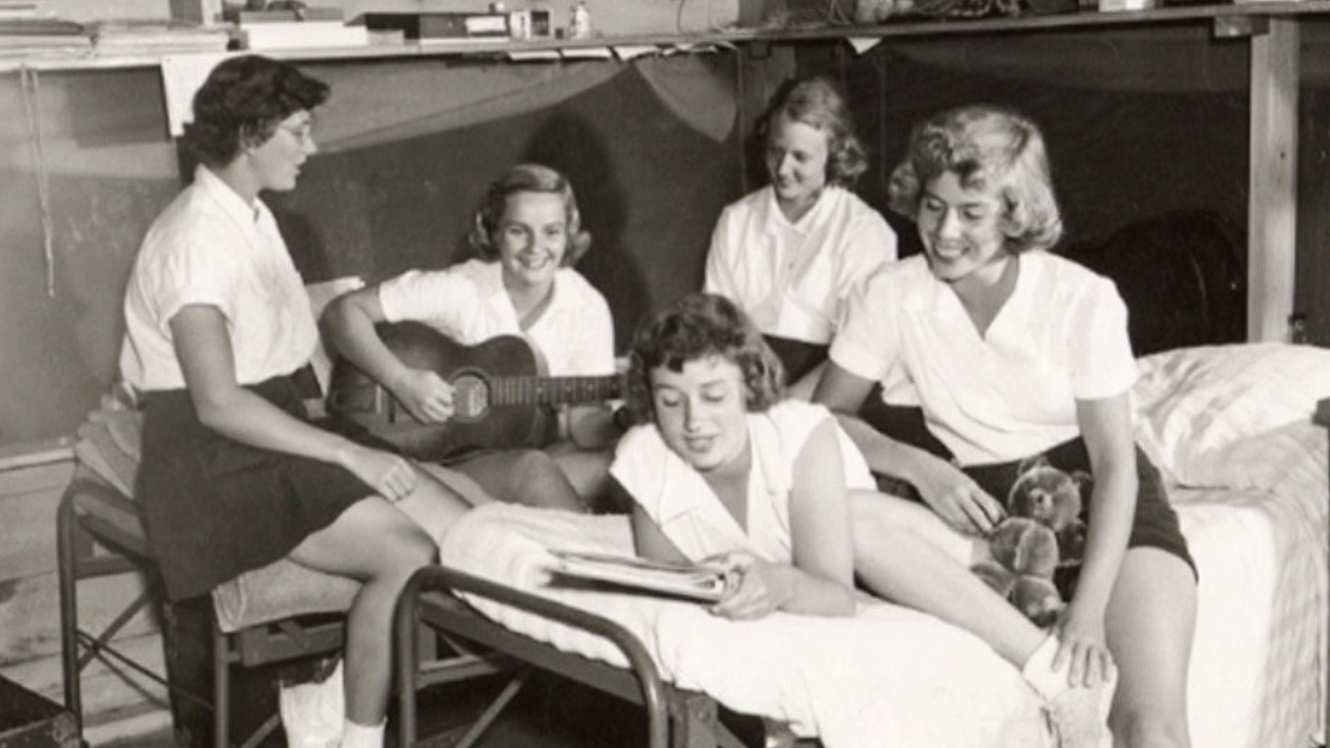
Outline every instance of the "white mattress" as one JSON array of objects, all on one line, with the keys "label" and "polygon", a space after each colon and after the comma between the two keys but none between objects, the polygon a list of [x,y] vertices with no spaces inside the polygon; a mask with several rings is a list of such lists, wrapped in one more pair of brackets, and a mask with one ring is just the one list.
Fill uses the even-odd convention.
[{"label": "white mattress", "polygon": [[1327,616],[1327,500],[1325,491],[1279,496],[1261,490],[1175,489],[1169,492],[1200,573],[1198,619],[1190,669],[1188,701],[1193,745],[1208,748],[1299,748],[1319,744],[1325,701],[1325,636]]}]

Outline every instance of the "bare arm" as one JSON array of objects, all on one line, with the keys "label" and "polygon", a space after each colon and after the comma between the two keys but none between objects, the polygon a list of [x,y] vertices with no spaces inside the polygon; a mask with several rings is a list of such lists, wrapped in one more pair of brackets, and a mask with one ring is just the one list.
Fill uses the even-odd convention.
[{"label": "bare arm", "polygon": [[793,549],[794,569],[796,573],[794,593],[782,609],[794,612],[828,615],[848,615],[854,612],[853,585],[853,548],[848,491],[845,481],[843,456],[837,436],[835,422],[828,420],[814,429],[796,460],[793,473],[795,477],[789,507]]},{"label": "bare arm", "polygon": [[954,529],[967,534],[988,534],[1004,514],[1001,504],[953,465],[923,450],[892,439],[859,418],[857,414],[872,390],[872,381],[856,376],[830,360],[813,396],[814,401],[827,406],[836,414],[843,428],[863,454],[872,471],[901,478],[915,486],[926,503]]},{"label": "bare arm", "polygon": [[442,423],[452,416],[452,387],[434,372],[418,370],[407,366],[382,342],[374,326],[386,320],[379,297],[378,286],[370,286],[339,297],[329,304],[323,316],[323,329],[337,351],[367,375],[387,388],[419,420],[426,423]]},{"label": "bare arm", "polygon": [[743,550],[721,555],[717,559],[739,570],[737,587],[712,609],[719,615],[740,620],[761,618],[776,610],[802,614],[829,616],[848,616],[854,613],[853,582],[853,549],[848,496],[845,484],[842,458],[833,423],[829,421],[813,430],[795,462],[789,508],[793,549],[793,564],[777,564],[758,559]]},{"label": "bare arm", "polygon": [[1138,482],[1128,399],[1126,393],[1106,398],[1077,401],[1077,414],[1080,431],[1086,444],[1094,477],[1086,546],[1075,595],[1061,621],[1062,645],[1055,666],[1067,657],[1071,657],[1071,677],[1092,682],[1108,669],[1111,659],[1105,646],[1104,616],[1126,549],[1135,510]]},{"label": "bare arm", "polygon": [[418,476],[408,461],[400,457],[367,448],[295,418],[238,384],[235,378],[234,357],[223,314],[215,307],[204,305],[189,305],[180,310],[170,321],[176,354],[180,362],[191,400],[202,424],[224,436],[253,446],[300,456],[343,466],[384,496],[395,502],[414,490]]}]

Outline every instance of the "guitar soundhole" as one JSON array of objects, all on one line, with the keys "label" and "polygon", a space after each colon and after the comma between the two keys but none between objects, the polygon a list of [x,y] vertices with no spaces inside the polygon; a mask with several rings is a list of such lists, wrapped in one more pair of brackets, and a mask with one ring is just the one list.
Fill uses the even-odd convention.
[{"label": "guitar soundhole", "polygon": [[484,417],[489,408],[489,388],[487,382],[480,376],[473,374],[461,374],[451,379],[454,389],[454,413],[453,418],[461,422],[467,422],[478,421]]}]

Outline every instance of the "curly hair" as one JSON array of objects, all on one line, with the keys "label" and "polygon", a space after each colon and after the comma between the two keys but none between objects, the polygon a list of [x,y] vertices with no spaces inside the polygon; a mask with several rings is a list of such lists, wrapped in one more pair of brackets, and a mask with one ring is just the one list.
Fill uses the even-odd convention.
[{"label": "curly hair", "polygon": [[768,146],[777,120],[782,117],[791,122],[803,123],[826,133],[828,138],[828,159],[826,167],[826,176],[829,183],[850,188],[869,167],[866,150],[857,135],[846,97],[840,85],[831,78],[824,76],[811,76],[786,81],[773,97],[766,111],[758,121],[756,135],[763,148]]},{"label": "curly hair", "polygon": [[1032,249],[1050,249],[1061,237],[1063,225],[1053,187],[1044,138],[1033,121],[1018,113],[995,105],[979,104],[947,110],[917,125],[912,132],[905,160],[895,168],[888,189],[888,206],[894,211],[916,220],[923,186],[945,173],[954,173],[967,189],[994,189],[1003,201],[1002,227],[1008,251],[1016,253]]},{"label": "curly hair", "polygon": [[676,372],[681,371],[686,363],[717,355],[740,367],[747,391],[747,408],[751,413],[764,411],[783,398],[784,370],[779,360],[767,345],[754,324],[732,301],[722,296],[700,292],[688,295],[673,306],[659,313],[640,328],[630,349],[627,382],[626,408],[634,423],[653,423],[655,415],[650,372],[662,366]]},{"label": "curly hair", "polygon": [[495,239],[510,196],[523,192],[545,193],[559,195],[564,200],[567,228],[568,244],[560,265],[567,267],[575,264],[590,250],[591,235],[582,229],[579,209],[571,184],[563,174],[552,168],[538,164],[518,164],[490,184],[483,196],[474,216],[473,225],[468,235],[468,243],[480,258],[493,261],[499,257],[499,250]]},{"label": "curly hair", "polygon": [[324,82],[306,75],[287,63],[256,55],[245,55],[224,60],[213,69],[193,98],[194,121],[185,126],[184,141],[187,148],[203,163],[215,167],[224,166],[234,160],[245,146],[260,145],[273,135],[279,123],[299,111],[310,110],[326,101],[330,89]]}]

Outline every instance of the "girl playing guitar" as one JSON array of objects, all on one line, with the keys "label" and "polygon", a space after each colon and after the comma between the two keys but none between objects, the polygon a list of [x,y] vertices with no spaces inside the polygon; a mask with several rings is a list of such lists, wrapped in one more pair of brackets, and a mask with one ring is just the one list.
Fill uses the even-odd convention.
[{"label": "girl playing guitar", "polygon": [[[375,327],[379,323],[422,322],[462,345],[476,345],[500,335],[523,335],[546,364],[548,374],[555,377],[612,375],[614,371],[613,326],[608,304],[600,293],[572,268],[590,246],[590,235],[583,231],[572,187],[560,172],[542,165],[524,164],[515,166],[489,186],[477,211],[469,240],[479,257],[443,270],[413,271],[336,299],[324,314],[325,331],[341,356],[386,388],[422,424],[444,424],[455,416],[455,388],[436,371],[411,366],[388,345]],[[560,436],[544,440],[540,448],[487,449],[450,465],[472,477],[493,496],[526,504],[580,511],[594,503],[605,487],[611,445],[618,434],[610,409],[598,404],[569,407]]]}]

